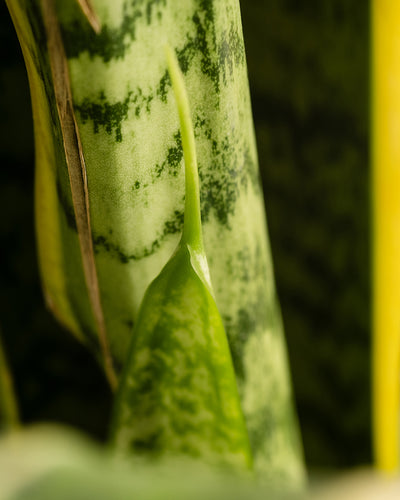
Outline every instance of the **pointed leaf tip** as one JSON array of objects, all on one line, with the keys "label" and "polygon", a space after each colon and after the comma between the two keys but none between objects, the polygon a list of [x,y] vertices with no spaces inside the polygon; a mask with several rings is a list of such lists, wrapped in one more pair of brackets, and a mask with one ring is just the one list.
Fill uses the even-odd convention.
[{"label": "pointed leaf tip", "polygon": [[80,7],[86,18],[96,34],[99,34],[101,30],[101,23],[94,9],[90,0],[77,0],[78,4]]}]

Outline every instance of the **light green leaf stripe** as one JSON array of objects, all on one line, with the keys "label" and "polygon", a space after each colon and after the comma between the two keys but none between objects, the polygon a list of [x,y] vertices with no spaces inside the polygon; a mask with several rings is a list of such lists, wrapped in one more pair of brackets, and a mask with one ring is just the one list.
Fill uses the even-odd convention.
[{"label": "light green leaf stripe", "polygon": [[[168,41],[177,54],[187,85],[198,155],[204,242],[217,304],[227,333],[256,468],[264,476],[301,483],[305,477],[288,373],[286,350],[276,295],[265,221],[264,206],[259,181],[239,7],[237,0],[186,0],[179,2],[168,0],[92,0],[102,28],[97,36],[76,3],[57,0],[57,9],[68,59],[74,103],[87,169],[92,230],[103,310],[115,367],[122,367],[127,353],[131,332],[145,291],[164,266],[177,244],[183,223],[184,187],[181,164],[183,159],[179,128],[162,46]],[[52,111],[54,107],[38,1],[14,0],[11,8],[20,12],[19,35],[29,70],[34,107],[37,153],[36,210],[41,271],[48,301],[64,323],[98,353],[97,335],[86,292],[75,226],[71,211],[72,203],[58,126]]]},{"label": "light green leaf stripe", "polygon": [[157,455],[164,454],[187,454],[214,463],[228,464],[248,469],[252,462],[247,432],[242,413],[228,344],[221,318],[212,295],[207,262],[203,247],[200,212],[199,185],[193,128],[183,80],[176,58],[171,49],[167,47],[168,63],[179,111],[185,166],[185,206],[183,235],[175,253],[145,293],[133,334],[132,344],[115,404],[113,438],[118,448]]}]

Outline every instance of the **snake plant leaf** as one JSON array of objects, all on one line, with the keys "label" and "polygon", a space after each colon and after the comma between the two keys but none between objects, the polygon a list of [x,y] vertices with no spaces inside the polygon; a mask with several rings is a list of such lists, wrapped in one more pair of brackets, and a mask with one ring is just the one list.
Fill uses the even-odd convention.
[{"label": "snake plant leaf", "polygon": [[[295,484],[303,482],[304,470],[287,364],[287,357],[275,287],[258,169],[238,0],[186,0],[182,2],[143,0],[91,0],[102,29],[97,35],[77,2],[55,0],[69,71],[73,103],[86,166],[92,235],[101,302],[113,365],[119,373],[126,359],[132,331],[145,291],[165,265],[178,243],[183,224],[184,186],[181,164],[183,156],[178,119],[162,47],[167,40],[177,54],[187,84],[198,153],[204,240],[216,302],[227,333],[256,469],[265,476],[284,477]],[[25,58],[31,88],[36,149],[35,211],[40,269],[47,303],[64,325],[91,348],[103,364],[98,329],[87,290],[60,125],[57,114],[40,0],[7,0]]]},{"label": "snake plant leaf", "polygon": [[229,347],[221,318],[211,292],[207,262],[203,246],[200,213],[199,187],[193,129],[182,76],[173,52],[168,49],[169,70],[176,96],[181,122],[181,132],[185,163],[186,192],[183,234],[177,250],[146,292],[140,308],[133,336],[132,345],[116,402],[114,424],[114,440],[119,448],[132,450],[137,453],[145,451],[152,454],[189,454],[209,461],[247,467],[251,466],[251,455],[246,427],[243,419]]}]

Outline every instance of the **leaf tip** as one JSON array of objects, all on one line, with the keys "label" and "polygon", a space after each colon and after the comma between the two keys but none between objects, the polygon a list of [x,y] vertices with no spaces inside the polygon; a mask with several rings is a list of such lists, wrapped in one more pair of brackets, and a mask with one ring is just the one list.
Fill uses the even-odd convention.
[{"label": "leaf tip", "polygon": [[77,0],[80,7],[82,11],[92,28],[95,32],[97,34],[99,34],[101,30],[101,22],[94,9],[91,0]]}]

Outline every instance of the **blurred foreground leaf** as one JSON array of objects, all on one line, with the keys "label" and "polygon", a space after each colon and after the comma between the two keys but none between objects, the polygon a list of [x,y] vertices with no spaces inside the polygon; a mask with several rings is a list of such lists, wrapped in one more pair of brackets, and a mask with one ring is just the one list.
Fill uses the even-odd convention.
[{"label": "blurred foreground leaf", "polygon": [[65,500],[102,499],[125,500],[129,498],[137,498],[141,500],[154,500],[170,498],[177,500],[205,500],[244,499],[282,498],[299,499],[294,495],[284,495],[264,487],[259,487],[248,479],[236,477],[225,472],[210,469],[193,460],[168,460],[152,462],[137,460],[123,460],[112,455],[109,449],[101,448],[74,431],[64,428],[43,425],[25,429],[11,434],[0,440],[0,500]]},{"label": "blurred foreground leaf", "polygon": [[318,485],[303,495],[287,492],[284,484],[278,489],[260,486],[248,479],[206,467],[193,460],[165,460],[152,462],[141,460],[124,460],[111,454],[109,449],[100,447],[75,431],[65,428],[41,425],[11,433],[0,439],[0,500],[85,500],[89,499],[104,500],[125,500],[129,498],[144,500],[163,500],[167,499],[184,500],[280,500],[398,500],[400,491],[400,479],[379,476],[367,469],[344,474],[331,480],[321,480]]}]

